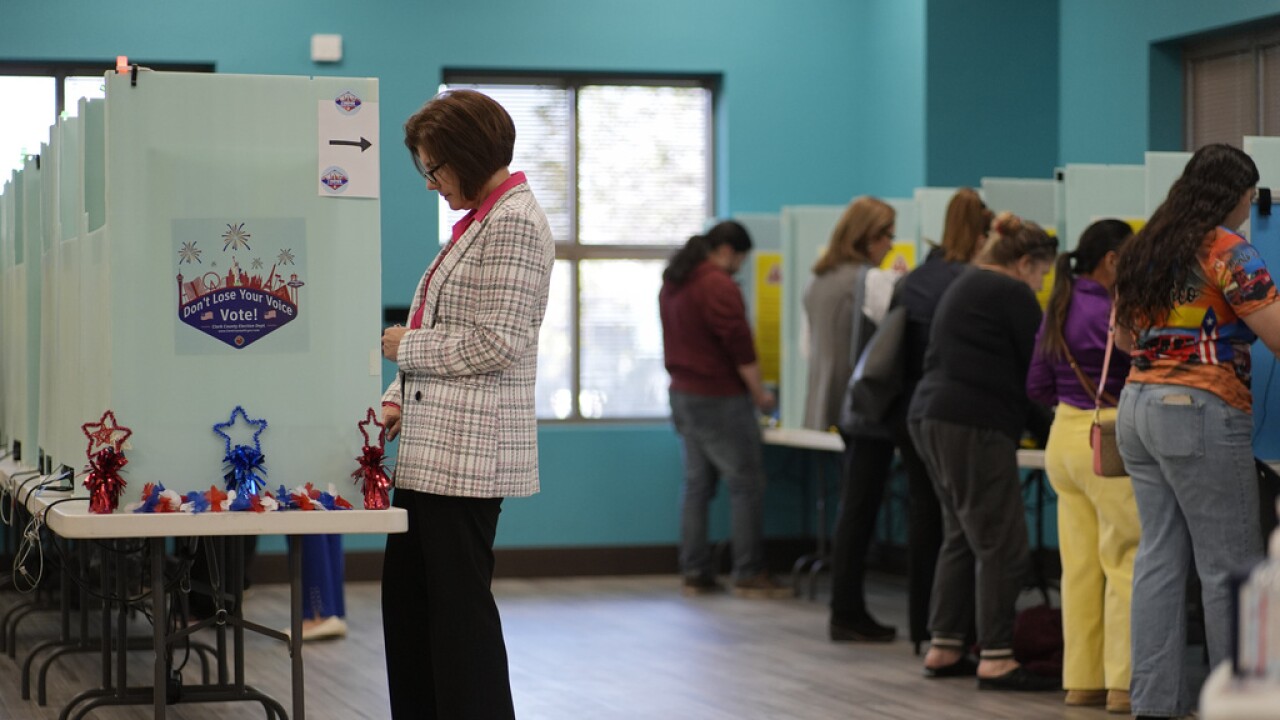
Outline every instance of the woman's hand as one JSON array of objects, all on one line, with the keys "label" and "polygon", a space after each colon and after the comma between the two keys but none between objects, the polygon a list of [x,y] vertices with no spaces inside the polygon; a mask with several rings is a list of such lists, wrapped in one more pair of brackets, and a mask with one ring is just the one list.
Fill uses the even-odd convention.
[{"label": "woman's hand", "polygon": [[387,440],[394,440],[399,432],[401,420],[401,412],[400,408],[390,405],[382,405],[382,422],[386,429],[386,434]]},{"label": "woman's hand", "polygon": [[776,398],[774,394],[767,389],[763,389],[758,393],[753,393],[753,401],[762,414],[768,415],[772,413],[776,406]]},{"label": "woman's hand", "polygon": [[403,337],[408,330],[402,326],[396,325],[385,329],[381,339],[382,353],[385,358],[396,363],[398,356],[398,349]]}]

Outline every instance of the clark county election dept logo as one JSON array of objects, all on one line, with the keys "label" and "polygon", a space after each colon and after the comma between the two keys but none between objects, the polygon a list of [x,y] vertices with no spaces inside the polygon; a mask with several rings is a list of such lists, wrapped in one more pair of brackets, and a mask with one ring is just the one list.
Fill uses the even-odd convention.
[{"label": "clark county election dept logo", "polygon": [[327,191],[333,194],[340,194],[346,189],[350,181],[348,174],[342,168],[335,166],[330,166],[323,171],[320,179],[323,186]]},{"label": "clark county election dept logo", "polygon": [[[226,229],[216,239],[202,233],[199,237],[179,238],[177,286],[179,319],[184,323],[234,348],[244,348],[296,319],[299,314],[300,290],[305,284],[299,276],[293,248],[281,247],[273,259],[260,245],[258,252],[252,249],[255,244],[271,245],[266,238],[255,238],[245,222],[223,223]],[[208,250],[199,246],[202,242],[213,246]],[[200,258],[207,252],[211,257]]]},{"label": "clark county election dept logo", "polygon": [[346,91],[335,98],[335,104],[340,111],[349,116],[358,113],[362,106],[362,102],[359,97],[350,91]]}]

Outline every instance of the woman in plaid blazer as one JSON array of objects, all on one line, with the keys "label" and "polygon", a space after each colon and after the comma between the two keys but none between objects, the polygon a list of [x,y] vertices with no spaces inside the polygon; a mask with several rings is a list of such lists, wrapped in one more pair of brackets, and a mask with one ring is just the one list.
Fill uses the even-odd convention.
[{"label": "woman in plaid blazer", "polygon": [[399,365],[399,374],[383,396],[383,414],[390,436],[400,435],[393,504],[409,512],[409,532],[388,537],[383,575],[382,607],[392,716],[396,718],[514,718],[500,618],[490,588],[497,521],[503,497],[531,495],[539,490],[534,395],[538,333],[546,307],[555,246],[547,220],[521,173],[509,171],[516,131],[510,117],[498,103],[478,92],[462,90],[438,94],[406,122],[406,145],[429,190],[437,191],[454,210],[469,209],[420,282],[412,304],[410,326],[386,329],[382,339],[383,355]]}]

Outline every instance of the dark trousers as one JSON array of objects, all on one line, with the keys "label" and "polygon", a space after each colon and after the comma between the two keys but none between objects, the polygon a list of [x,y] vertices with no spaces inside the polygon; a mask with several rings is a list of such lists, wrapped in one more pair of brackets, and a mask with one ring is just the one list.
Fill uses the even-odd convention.
[{"label": "dark trousers", "polygon": [[846,449],[844,454],[840,504],[833,539],[831,564],[832,580],[831,621],[837,624],[852,625],[866,616],[864,584],[866,561],[894,454],[892,440],[844,435]]},{"label": "dark trousers", "polygon": [[1013,624],[1016,600],[1029,566],[1028,536],[1014,441],[999,431],[927,419],[912,423],[911,432],[935,482],[943,517],[944,538],[936,569],[929,623],[935,645],[962,649],[975,608],[983,659],[1012,657]]},{"label": "dark trousers", "polygon": [[905,410],[894,419],[891,429],[908,481],[908,612],[911,642],[920,643],[929,641],[928,620],[931,594],[937,560],[943,537],[943,525],[940,505],[927,466],[917,450],[908,430]]},{"label": "dark trousers", "polygon": [[409,525],[407,533],[388,535],[382,582],[382,608],[391,712],[394,720],[505,720],[514,718],[506,651],[499,614],[491,589],[494,561],[493,546],[502,498],[484,499],[443,496],[396,489],[392,504],[408,511]]}]

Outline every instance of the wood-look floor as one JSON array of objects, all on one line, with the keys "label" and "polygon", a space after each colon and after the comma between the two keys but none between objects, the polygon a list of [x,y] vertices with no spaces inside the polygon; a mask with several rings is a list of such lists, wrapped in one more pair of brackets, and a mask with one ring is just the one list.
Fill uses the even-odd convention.
[{"label": "wood-look floor", "polygon": [[[1020,695],[976,691],[974,679],[927,680],[920,676],[920,660],[905,640],[885,645],[833,644],[826,639],[826,605],[802,599],[749,600],[723,596],[684,599],[673,576],[498,581],[495,586],[504,620],[517,713],[522,720],[686,719],[690,720],[879,718],[896,720],[1057,718],[1083,720],[1117,717],[1096,709],[1065,708],[1060,692]],[[348,584],[346,600],[351,634],[347,639],[306,645],[307,718],[322,720],[388,717],[377,584]],[[0,656],[0,717],[9,720],[53,720],[67,699],[102,676],[96,655],[63,657],[51,670],[48,708],[20,698],[21,661],[28,648],[57,634],[57,615],[47,612],[24,621],[18,630],[18,661]],[[257,636],[249,641],[250,683],[289,705],[289,671],[283,645]],[[251,618],[273,627],[287,625],[287,586],[256,586],[245,603]],[[883,620],[905,628],[904,592],[899,579],[876,578],[870,588],[873,611]],[[243,704],[172,706],[168,718],[264,718],[260,706]],[[98,708],[89,718],[151,718],[150,707]],[[131,684],[150,684],[151,653],[132,653]],[[0,592],[0,612],[11,606],[18,596]],[[185,673],[188,683],[198,676],[194,658]],[[141,636],[150,631],[140,619],[134,631]]]}]

